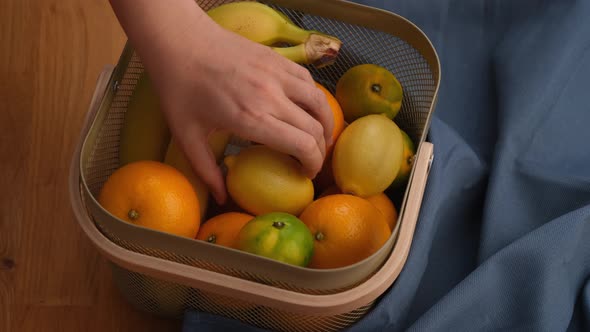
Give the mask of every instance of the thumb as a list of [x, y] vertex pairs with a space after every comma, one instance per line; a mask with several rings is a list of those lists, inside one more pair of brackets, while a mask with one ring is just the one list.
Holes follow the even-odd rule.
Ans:
[[207, 136], [201, 134], [196, 131], [190, 131], [190, 133], [182, 136], [178, 143], [182, 146], [184, 153], [196, 175], [206, 184], [217, 203], [220, 205], [224, 204], [227, 196], [222, 172], [216, 162], [216, 159], [208, 142]]

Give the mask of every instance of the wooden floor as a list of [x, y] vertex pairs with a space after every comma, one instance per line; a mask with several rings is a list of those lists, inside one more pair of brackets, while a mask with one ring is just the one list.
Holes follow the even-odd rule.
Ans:
[[78, 228], [70, 208], [67, 189], [68, 166], [97, 77], [104, 64], [115, 64], [126, 39], [107, 0], [0, 0], [0, 7], [0, 152], [0, 331], [180, 331], [180, 322], [169, 322], [156, 319], [134, 309], [125, 301], [114, 286], [107, 263], [88, 242]]

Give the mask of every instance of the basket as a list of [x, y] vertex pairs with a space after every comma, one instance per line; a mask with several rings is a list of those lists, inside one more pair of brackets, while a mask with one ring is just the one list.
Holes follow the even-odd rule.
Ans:
[[[300, 26], [334, 35], [344, 42], [336, 63], [322, 68], [308, 67], [314, 78], [333, 92], [338, 78], [351, 66], [362, 63], [376, 63], [389, 69], [396, 75], [405, 90], [402, 108], [395, 121], [417, 144], [417, 154], [406, 189], [400, 197], [392, 197], [399, 211], [397, 226], [387, 243], [375, 254], [353, 265], [338, 269], [318, 270], [293, 266], [236, 250], [139, 227], [114, 218], [97, 203], [96, 195], [110, 174], [119, 167], [118, 156], [119, 137], [127, 106], [143, 70], [141, 62], [130, 45], [126, 45], [116, 67], [106, 66], [99, 77], [70, 170], [70, 198], [77, 221], [88, 238], [111, 263], [115, 282], [128, 301], [140, 309], [155, 314], [179, 318], [185, 309], [190, 308], [221, 315], [264, 328], [283, 331], [330, 331], [343, 328], [357, 321], [373, 306], [399, 275], [409, 251], [433, 154], [433, 145], [425, 140], [431, 116], [435, 106], [440, 79], [440, 65], [435, 50], [425, 35], [411, 22], [390, 12], [340, 0], [272, 0], [265, 3], [281, 11]], [[198, 0], [199, 5], [206, 10], [230, 1]]]

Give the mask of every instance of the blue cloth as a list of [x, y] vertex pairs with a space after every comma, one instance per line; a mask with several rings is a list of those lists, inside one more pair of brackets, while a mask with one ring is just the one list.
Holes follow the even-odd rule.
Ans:
[[[354, 331], [590, 331], [590, 148], [590, 105], [590, 0], [541, 1], [537, 0], [502, 1], [462, 0], [367, 0], [357, 2], [393, 11], [413, 21], [427, 34], [437, 49], [442, 64], [442, 80], [439, 100], [428, 139], [434, 144], [435, 156], [411, 250], [406, 265], [393, 287], [389, 289], [370, 313], [347, 330]], [[199, 312], [187, 312], [183, 331], [257, 330], [233, 321]]]

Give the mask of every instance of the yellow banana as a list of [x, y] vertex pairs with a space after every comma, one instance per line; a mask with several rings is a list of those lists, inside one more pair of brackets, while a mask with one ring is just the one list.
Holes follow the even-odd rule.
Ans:
[[[177, 144], [171, 139], [163, 162], [170, 165], [181, 171], [191, 183], [197, 194], [200, 203], [201, 221], [205, 218], [209, 201], [209, 190], [207, 186], [202, 180], [194, 171], [191, 164]], [[210, 136], [208, 141], [217, 163], [221, 161], [226, 147], [229, 142], [231, 136], [229, 132], [223, 131], [216, 131]]]
[[159, 108], [159, 102], [157, 96], [154, 92], [149, 78], [145, 72], [138, 80], [136, 88], [132, 95], [125, 115], [124, 122], [121, 132], [119, 156], [121, 166], [134, 161], [143, 160], [149, 160], [162, 161], [164, 157], [170, 138], [170, 132], [165, 118]]
[[[208, 11], [208, 15], [219, 25], [252, 41], [271, 47], [280, 54], [293, 61], [302, 64], [312, 64], [319, 68], [333, 63], [338, 55], [342, 43], [338, 38], [313, 30], [306, 30], [293, 23], [287, 16], [264, 4], [254, 1], [239, 1], [221, 5]], [[294, 46], [277, 47], [277, 43], [286, 43]]]

